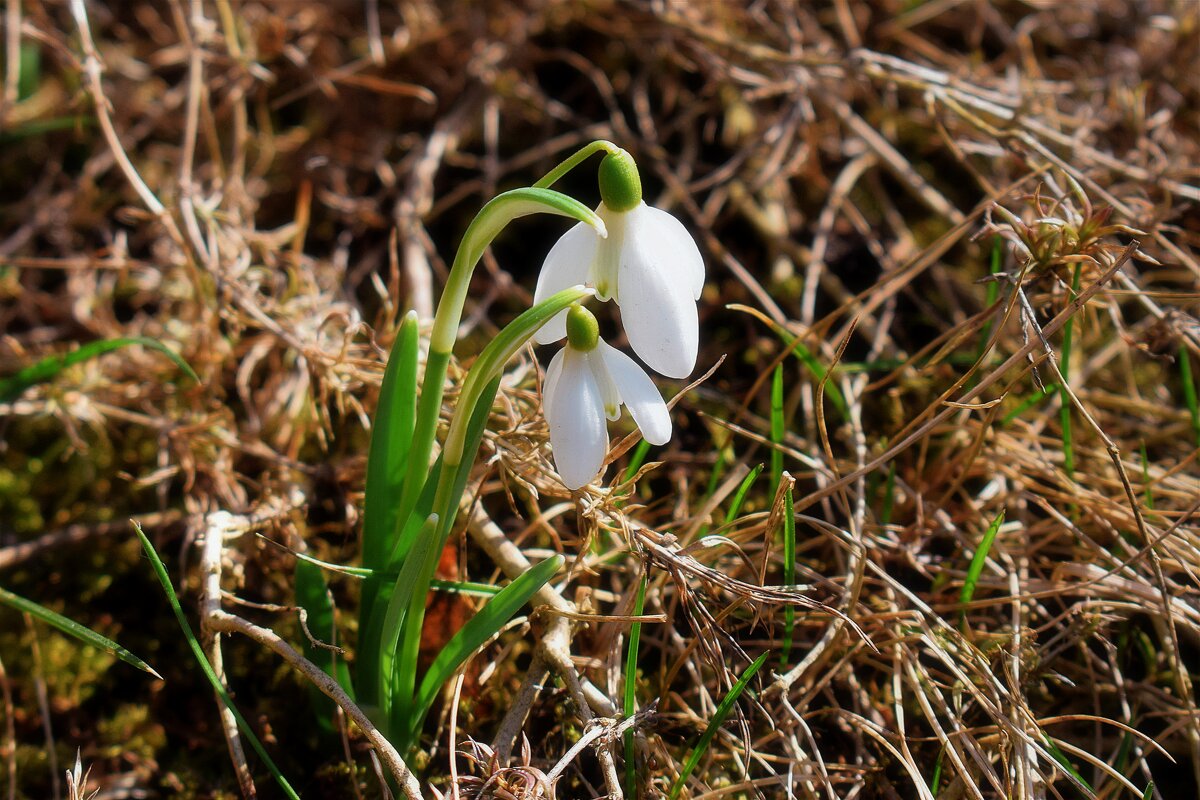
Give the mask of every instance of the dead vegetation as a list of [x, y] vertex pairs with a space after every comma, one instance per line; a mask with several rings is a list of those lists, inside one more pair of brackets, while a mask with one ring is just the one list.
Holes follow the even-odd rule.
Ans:
[[[772, 652], [681, 792], [691, 797], [917, 798], [1194, 797], [1200, 790], [1200, 717], [1193, 683], [1200, 645], [1200, 426], [1193, 387], [1200, 376], [1200, 6], [1190, 2], [666, 2], [506, 3], [7, 0], [0, 124], [0, 375], [94, 340], [148, 335], [178, 351], [202, 378], [192, 385], [160, 354], [134, 347], [75, 366], [0, 407], [0, 566], [2, 583], [142, 652], [167, 680], [156, 685], [3, 609], [1, 771], [8, 797], [56, 796], [78, 747], [91, 772], [69, 776], [70, 796], [210, 795], [275, 791], [253, 754], [239, 757], [123, 519], [141, 519], [209, 630], [241, 635], [218, 644], [234, 695], [283, 770], [307, 796], [379, 796], [394, 756], [357, 726], [326, 736], [313, 725], [301, 677], [276, 658], [305, 636], [291, 606], [292, 554], [247, 533], [200, 551], [216, 519], [336, 563], [354, 562], [368, 419], [400, 310], [429, 312], [464, 224], [495, 192], [531, 182], [575, 147], [603, 136], [633, 152], [655, 203], [672, 209], [697, 236], [706, 257], [701, 370], [716, 369], [677, 400], [675, 440], [647, 454], [618, 443], [605, 485], [570, 497], [551, 472], [532, 351], [513, 364], [498, 399], [471, 492], [470, 524], [444, 558], [445, 577], [489, 582], [518, 574], [550, 550], [567, 554], [569, 571], [452, 686], [413, 766], [426, 797], [594, 797], [626, 788], [623, 732], [633, 730], [641, 796], [665, 796], [723, 697], [760, 652]], [[499, 240], [476, 277], [457, 353], [464, 363], [529, 300], [537, 267], [562, 225], [535, 218]], [[782, 586], [787, 488], [794, 493], [800, 594]], [[632, 624], [642, 624], [635, 718], [623, 714], [625, 650]], [[429, 614], [450, 628], [471, 609], [461, 595], [435, 595]], [[333, 580], [351, 658], [357, 586]], [[592, 204], [596, 187], [582, 178], [563, 187]], [[774, 369], [783, 369], [781, 403], [770, 402]], [[769, 466], [740, 498], [745, 478], [759, 462]]]

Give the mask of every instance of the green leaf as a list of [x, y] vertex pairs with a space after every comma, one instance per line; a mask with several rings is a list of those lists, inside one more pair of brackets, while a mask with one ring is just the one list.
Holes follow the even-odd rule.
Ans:
[[[623, 711], [626, 718], [632, 717], [636, 712], [636, 686], [642, 622], [633, 622], [630, 629], [625, 663], [624, 686], [624, 698]], [[629, 797], [634, 798], [638, 797], [637, 786], [635, 743], [634, 730], [625, 730], [624, 739], [626, 784], [626, 792]], [[649, 577], [643, 573], [635, 600], [632, 616], [641, 616], [644, 612], [645, 596]]]
[[179, 625], [199, 666], [221, 701], [234, 717], [242, 733], [265, 764], [287, 797], [299, 800], [298, 796], [269, 755], [251, 727], [237, 708], [210, 664], [186, 618], [163, 562], [139, 524], [135, 521], [134, 528], [173, 610]]
[[751, 486], [763, 471], [765, 465], [759, 464], [745, 476], [735, 493], [725, 518], [725, 524], [727, 525], [734, 521], [739, 513]]
[[[796, 533], [793, 486], [789, 484], [785, 490], [783, 530], [784, 583], [793, 586], [796, 582]], [[785, 608], [785, 631], [779, 664], [784, 667], [790, 660], [792, 647], [795, 616], [795, 606], [789, 603]]]
[[1005, 514], [1003, 509], [992, 522], [975, 552], [969, 566], [960, 595], [960, 624], [965, 624], [966, 618], [966, 607], [972, 600], [981, 574], [991, 547], [1004, 520]]
[[[321, 568], [304, 560], [297, 560], [294, 571], [296, 603], [306, 611], [306, 625], [309, 633], [320, 642], [331, 644], [336, 643], [334, 607]], [[306, 658], [339, 682], [353, 699], [354, 694], [347, 663], [344, 658], [334, 660], [334, 653], [329, 649], [315, 645], [302, 631], [301, 641]], [[336, 706], [332, 700], [310, 683], [308, 689], [321, 729], [331, 734], [335, 730], [333, 722]]]
[[432, 706], [441, 688], [473, 653], [499, 632], [508, 622], [562, 567], [565, 560], [561, 555], [556, 554], [538, 564], [505, 587], [479, 610], [450, 640], [439, 652], [421, 682], [413, 708], [409, 742], [415, 742], [425, 717]]
[[721, 701], [708, 725], [686, 760], [683, 769], [673, 785], [669, 796], [672, 800], [676, 798], [735, 705], [753, 677], [766, 661], [771, 651], [765, 651], [749, 666], [736, 683]]
[[773, 373], [770, 400], [770, 441], [776, 446], [772, 448], [770, 453], [771, 479], [769, 495], [773, 503], [776, 495], [783, 471], [783, 453], [781, 447], [786, 430], [784, 415], [783, 366], [781, 362], [776, 367]]
[[[373, 570], [387, 568], [393, 549], [401, 535], [398, 502], [405, 480], [425, 481], [424, 473], [407, 474], [414, 424], [418, 359], [418, 321], [415, 312], [408, 312], [396, 335], [385, 371], [371, 433], [365, 487], [361, 554], [364, 567]], [[385, 589], [382, 577], [371, 577], [365, 582], [360, 596], [359, 631], [365, 632], [381, 628], [374, 618], [377, 601]], [[376, 642], [368, 636], [360, 645], [360, 676], [363, 680], [364, 700], [373, 705], [378, 678], [372, 666], [378, 662]]]
[[404, 713], [412, 699], [411, 685], [415, 684], [415, 675], [401, 678], [397, 649], [402, 640], [405, 618], [413, 606], [413, 598], [418, 597], [424, 603], [426, 591], [418, 591], [419, 576], [425, 562], [431, 557], [436, 560], [442, 548], [436, 540], [438, 525], [437, 514], [430, 514], [423, 522], [412, 548], [406, 557], [391, 591], [378, 638], [378, 701], [380, 708], [380, 718], [390, 738], [397, 730], [403, 730], [405, 726], [394, 727], [390, 721], [397, 718], [404, 719]]
[[[393, 719], [406, 718], [412, 711], [404, 708], [414, 700], [421, 634], [423, 627], [427, 595], [442, 551], [457, 515], [476, 453], [482, 438], [500, 380], [498, 375], [487, 384], [471, 411], [463, 445], [467, 458], [460, 464], [444, 464], [439, 478], [438, 493], [434, 500], [436, 524], [432, 548], [422, 549], [419, 556], [415, 550], [403, 566], [408, 569], [410, 562], [416, 562], [417, 570], [413, 579], [406, 579], [403, 571], [396, 585], [407, 592], [407, 611], [404, 615], [398, 659], [393, 676]], [[460, 405], [455, 417], [469, 407]], [[398, 596], [393, 593], [393, 603]], [[400, 729], [398, 721], [393, 724]]]
[[418, 352], [418, 320], [415, 312], [409, 312], [405, 317], [395, 338], [382, 383], [370, 439], [365, 487], [362, 562], [365, 567], [373, 569], [384, 565], [390, 553], [397, 527], [395, 499], [399, 496], [406, 473], [416, 411]]
[[115, 642], [76, 622], [32, 601], [10, 592], [0, 586], [0, 601], [45, 623], [91, 646], [109, 653], [134, 667], [162, 680], [162, 676], [144, 661]]
[[157, 340], [144, 337], [124, 337], [90, 342], [69, 353], [46, 357], [8, 377], [0, 380], [0, 402], [11, 402], [18, 398], [25, 390], [37, 384], [49, 381], [69, 367], [106, 353], [131, 345], [141, 345], [164, 354], [194, 381], [199, 382], [199, 378], [189, 365], [175, 352]]

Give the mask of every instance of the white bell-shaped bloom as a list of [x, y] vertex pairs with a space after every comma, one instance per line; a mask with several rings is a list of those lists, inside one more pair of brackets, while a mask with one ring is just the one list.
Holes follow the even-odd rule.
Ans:
[[672, 436], [672, 424], [667, 406], [654, 383], [644, 370], [628, 356], [599, 339], [594, 318], [584, 309], [576, 305], [569, 311], [573, 316], [590, 318], [590, 331], [581, 336], [575, 335], [578, 328], [572, 324], [567, 345], [555, 355], [547, 370], [543, 390], [544, 413], [549, 425], [554, 462], [566, 486], [573, 490], [588, 484], [601, 469], [609, 444], [607, 421], [620, 418], [622, 404], [627, 408], [646, 441], [654, 445], [665, 445]]
[[[548, 253], [535, 289], [535, 303], [573, 285], [584, 284], [595, 288], [600, 300], [614, 299], [621, 310], [623, 327], [634, 351], [649, 367], [666, 376], [684, 379], [695, 369], [698, 347], [698, 318], [696, 304], [704, 284], [704, 263], [698, 247], [683, 225], [669, 213], [647, 205], [641, 198], [640, 183], [631, 159], [626, 155], [625, 173], [613, 177], [604, 170], [616, 156], [607, 156], [600, 172], [602, 201], [596, 211], [607, 227], [608, 236], [602, 240], [590, 226], [580, 223], [565, 233]], [[565, 311], [548, 322], [535, 337], [537, 342], [545, 345], [563, 338], [565, 333]], [[631, 181], [637, 191], [606, 190], [606, 176], [611, 184]]]

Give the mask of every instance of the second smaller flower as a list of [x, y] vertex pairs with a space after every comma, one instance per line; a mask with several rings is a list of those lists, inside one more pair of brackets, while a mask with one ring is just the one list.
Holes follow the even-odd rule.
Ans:
[[547, 370], [543, 390], [544, 412], [549, 426], [554, 462], [566, 486], [573, 490], [588, 484], [601, 469], [609, 444], [607, 421], [619, 419], [622, 405], [626, 406], [646, 441], [653, 445], [666, 445], [673, 433], [668, 407], [650, 377], [629, 357], [600, 339], [598, 322], [588, 310], [577, 304], [568, 309], [566, 323], [567, 344], [552, 360]]

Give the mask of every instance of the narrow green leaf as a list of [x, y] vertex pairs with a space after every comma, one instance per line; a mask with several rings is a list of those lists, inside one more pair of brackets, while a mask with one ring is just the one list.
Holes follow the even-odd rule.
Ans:
[[442, 687], [474, 652], [500, 631], [508, 622], [562, 567], [566, 560], [560, 555], [556, 554], [538, 564], [505, 587], [482, 607], [450, 640], [438, 653], [421, 682], [410, 720], [409, 743], [415, 743], [424, 720]]
[[784, 327], [756, 309], [739, 304], [731, 304], [728, 308], [745, 311], [765, 323], [790, 350], [791, 354], [799, 360], [819, 382], [825, 382], [824, 393], [835, 406], [844, 419], [849, 420], [848, 405], [836, 384], [829, 377], [829, 371], [798, 337], [792, 334]]
[[[995, 277], [1001, 271], [1003, 250], [1002, 244], [1003, 238], [997, 235], [992, 238], [992, 246], [990, 262], [990, 274]], [[989, 318], [984, 324], [979, 333], [978, 349], [974, 360], [978, 361], [983, 357], [995, 319]], [[999, 295], [1000, 281], [992, 280], [987, 284], [986, 297], [984, 308], [991, 308], [997, 301]]]
[[972, 600], [990, 549], [1004, 520], [1005, 513], [1003, 509], [992, 522], [982, 539], [971, 560], [960, 594], [960, 624], [966, 624], [966, 607]]
[[[631, 623], [625, 663], [623, 712], [626, 718], [632, 717], [637, 711], [636, 695], [637, 679], [637, 670], [642, 626], [642, 622]], [[625, 767], [626, 779], [626, 794], [632, 798], [638, 798], [637, 777], [634, 730], [630, 729], [624, 732]], [[645, 596], [649, 577], [643, 574], [634, 603], [633, 616], [641, 616], [644, 612]]]
[[411, 716], [411, 704], [415, 698], [416, 674], [428, 591], [442, 550], [453, 526], [500, 381], [498, 375], [485, 387], [474, 408], [460, 406], [456, 413], [471, 412], [462, 448], [467, 457], [459, 465], [444, 465], [438, 483], [438, 494], [434, 499], [435, 528], [432, 534], [433, 546], [406, 558], [404, 568], [412, 561], [416, 567], [415, 578], [407, 579], [403, 572], [396, 585], [406, 584], [408, 608], [403, 617], [399, 651], [392, 675], [393, 695], [392, 714], [396, 730], [403, 730], [401, 721]]
[[622, 483], [631, 480], [644, 463], [647, 455], [651, 446], [648, 441], [642, 439], [635, 448], [632, 454], [628, 465], [622, 477]]
[[[399, 678], [397, 647], [401, 641], [406, 616], [412, 605], [412, 598], [417, 595], [424, 602], [425, 592], [417, 593], [418, 577], [430, 552], [435, 560], [441, 551], [440, 543], [435, 542], [438, 524], [437, 514], [430, 514], [423, 523], [412, 548], [405, 559], [388, 601], [385, 614], [381, 617], [380, 632], [377, 643], [377, 674], [378, 686], [377, 701], [381, 711], [381, 717], [389, 737], [404, 726], [393, 728], [391, 721], [396, 714], [403, 720], [403, 712], [413, 700], [411, 688], [404, 694], [397, 696], [396, 684], [415, 683], [415, 675], [404, 681]], [[375, 639], [373, 630], [369, 636]]]
[[1052, 383], [1020, 403], [1017, 407], [1003, 417], [1001, 421], [1002, 426], [1007, 425], [1020, 416], [1031, 407], [1043, 401], [1060, 390], [1059, 383]]
[[739, 514], [748, 492], [752, 485], [764, 469], [765, 464], [759, 464], [745, 476], [735, 493], [725, 518], [725, 525], [733, 522]]
[[86, 644], [109, 653], [128, 664], [161, 680], [162, 676], [144, 661], [117, 643], [86, 627], [41, 605], [6, 590], [0, 586], [0, 603], [4, 603], [41, 621], [73, 637]]
[[695, 746], [686, 759], [683, 769], [673, 785], [669, 795], [671, 800], [677, 797], [685, 784], [733, 708], [736, 702], [748, 685], [750, 681], [767, 660], [770, 651], [765, 651], [749, 666], [736, 683], [720, 702], [711, 720]]
[[773, 503], [776, 495], [783, 471], [783, 453], [781, 447], [786, 429], [784, 417], [783, 364], [777, 365], [773, 373], [770, 400], [770, 440], [776, 446], [771, 449], [770, 458], [770, 488], [769, 495]]
[[224, 705], [233, 715], [242, 733], [250, 742], [252, 747], [264, 762], [287, 797], [298, 800], [299, 797], [270, 757], [251, 727], [237, 708], [214, 671], [194, 634], [183, 611], [163, 562], [137, 522], [133, 522], [134, 528], [148, 557], [192, 652], [203, 673]]
[[[306, 611], [306, 625], [309, 633], [318, 641], [329, 644], [336, 644], [334, 608], [321, 568], [302, 559], [296, 562], [294, 572], [296, 603]], [[354, 693], [347, 664], [344, 658], [334, 659], [334, 653], [328, 649], [314, 644], [302, 630], [301, 641], [305, 656], [337, 681], [353, 699]], [[331, 734], [335, 729], [333, 722], [337, 704], [310, 683], [308, 689], [313, 707], [322, 730]]]
[[1188, 349], [1185, 344], [1180, 344], [1178, 352], [1178, 359], [1182, 386], [1186, 405], [1189, 410], [1192, 427], [1197, 447], [1200, 447], [1200, 399], [1192, 371]]
[[1155, 785], [1152, 780], [1147, 786], [1143, 794], [1143, 800], [1153, 800]]
[[[397, 498], [401, 496], [408, 470], [415, 414], [418, 359], [418, 322], [416, 312], [408, 312], [396, 335], [385, 371], [371, 432], [365, 486], [361, 555], [364, 567], [373, 570], [384, 569], [400, 535]], [[377, 601], [384, 591], [383, 578], [369, 577], [364, 584], [360, 598], [359, 631], [366, 632], [380, 627], [375, 618]], [[364, 701], [374, 705], [378, 678], [372, 666], [367, 666], [360, 677], [365, 678]], [[366, 637], [361, 645], [360, 664], [374, 665], [378, 663], [377, 643]], [[418, 472], [410, 479], [423, 481], [425, 476]]]
[[[321, 569], [358, 579], [378, 577], [390, 582], [395, 581], [399, 573], [395, 571], [382, 571], [341, 565], [317, 559], [304, 553], [292, 553], [296, 558]], [[447, 593], [488, 598], [498, 593], [502, 589], [493, 585], [467, 581], [434, 579], [431, 583], [431, 589]]]
[[[1060, 423], [1064, 461], [1064, 470], [1069, 479], [1074, 479], [1075, 471], [1075, 462], [1072, 431], [1072, 411], [1070, 395], [1066, 383], [1069, 379], [1073, 342], [1074, 316], [1065, 322], [1063, 329], [1063, 339], [1060, 369], [1064, 382], [1060, 389]], [[1076, 264], [1074, 269], [1069, 300], [1073, 301], [1081, 286], [1081, 264]]]
[[46, 357], [8, 377], [0, 380], [0, 402], [11, 402], [31, 386], [51, 380], [67, 368], [74, 365], [127, 346], [140, 345], [164, 354], [194, 381], [199, 383], [199, 378], [186, 361], [163, 343], [147, 337], [124, 337], [90, 342], [69, 353]]
[[[785, 490], [785, 498], [783, 527], [784, 583], [788, 585], [796, 585], [796, 532], [793, 488], [789, 485]], [[785, 608], [785, 632], [780, 657], [781, 668], [790, 661], [792, 646], [795, 615], [795, 607], [789, 603]]]
[[418, 320], [415, 312], [409, 312], [405, 316], [394, 341], [383, 379], [370, 439], [365, 488], [362, 557], [363, 566], [374, 569], [384, 565], [389, 554], [397, 531], [395, 499], [399, 496], [407, 467], [416, 409], [418, 353]]
[[944, 747], [939, 752], [935, 765], [934, 772], [930, 782], [930, 792], [936, 797], [939, 791], [943, 770], [943, 765], [945, 753]]
[[1093, 790], [1089, 782], [1076, 770], [1067, 757], [1052, 738], [1043, 733], [1042, 737], [1051, 755], [1059, 765], [1091, 793]]

